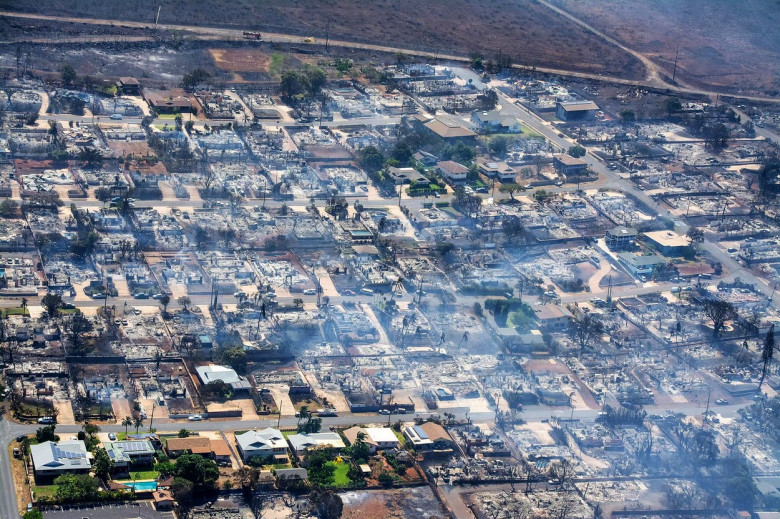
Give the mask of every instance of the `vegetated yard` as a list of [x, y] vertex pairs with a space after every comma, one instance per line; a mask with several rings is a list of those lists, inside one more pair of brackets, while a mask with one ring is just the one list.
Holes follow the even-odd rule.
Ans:
[[757, 0], [750, 2], [738, 2], [731, 0], [655, 0], [651, 2], [640, 0], [564, 0], [561, 6], [595, 28], [603, 30], [632, 49], [642, 53], [663, 66], [671, 75], [678, 43], [679, 55], [677, 79], [696, 85], [731, 91], [753, 92], [774, 95], [780, 90], [780, 31], [776, 30], [780, 20], [780, 8], [775, 0]]
[[39, 486], [32, 487], [35, 494], [36, 499], [42, 497], [47, 497], [51, 498], [55, 497], [58, 487], [57, 485], [43, 485]]
[[323, 40], [330, 20], [329, 35], [331, 40], [343, 39], [440, 53], [479, 54], [492, 59], [500, 52], [511, 57], [514, 62], [537, 66], [572, 69], [633, 78], [643, 77], [643, 67], [635, 58], [536, 2], [511, 2], [507, 0], [454, 0], [434, 2], [427, 0], [375, 0], [371, 2], [355, 2], [351, 0], [284, 0], [273, 2], [250, 0], [207, 0], [163, 0], [158, 3], [141, 2], [129, 4], [115, 0], [51, 0], [42, 4], [23, 0], [6, 0], [5, 9], [46, 14], [149, 22], [154, 6], [161, 5], [160, 23], [219, 26], [241, 29], [297, 34]]
[[333, 486], [336, 487], [347, 487], [352, 483], [347, 474], [349, 470], [349, 463], [342, 461], [338, 462], [336, 461], [332, 461], [327, 464], [335, 467]]
[[159, 476], [159, 472], [153, 470], [151, 471], [131, 471], [129, 478], [121, 480], [121, 482], [131, 482], [135, 480], [156, 480]]

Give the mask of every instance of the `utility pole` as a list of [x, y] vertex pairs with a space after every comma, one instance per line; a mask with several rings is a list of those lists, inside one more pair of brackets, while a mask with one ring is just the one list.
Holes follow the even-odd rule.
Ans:
[[152, 411], [150, 419], [149, 433], [150, 432], [151, 434], [152, 430], [153, 420], [154, 416], [155, 404], [153, 403], [152, 407]]
[[673, 73], [672, 83], [675, 84], [676, 82], [676, 71], [678, 62], [679, 52], [679, 42], [677, 45]]
[[331, 19], [329, 16], [326, 27], [326, 36], [325, 49], [326, 53], [329, 53], [329, 31]]
[[159, 29], [158, 28], [158, 25], [161, 8], [161, 4], [160, 6], [159, 4], [157, 14], [155, 20], [155, 30]]
[[282, 413], [282, 408], [283, 402], [284, 401], [280, 400], [278, 417], [277, 424], [277, 430], [279, 430]]

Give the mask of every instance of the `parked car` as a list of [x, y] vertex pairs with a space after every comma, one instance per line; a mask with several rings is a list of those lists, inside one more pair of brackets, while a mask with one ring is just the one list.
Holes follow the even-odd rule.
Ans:
[[303, 292], [304, 295], [316, 295], [317, 291], [314, 289], [305, 289]]
[[122, 120], [123, 118], [124, 117], [120, 114], [112, 114], [110, 117], [111, 120]]
[[139, 299], [149, 299], [149, 294], [145, 293], [137, 293], [133, 295], [134, 298]]
[[37, 422], [40, 424], [53, 424], [54, 422], [54, 418], [52, 417], [46, 416], [44, 417], [38, 418]]
[[197, 414], [196, 415], [192, 415], [188, 417], [188, 420], [191, 421], [202, 421], [203, 419], [203, 417], [201, 415]]
[[378, 412], [379, 414], [384, 415], [390, 415], [391, 413], [391, 411], [387, 409], [380, 409]]
[[112, 432], [108, 434], [108, 436], [109, 440], [113, 441], [117, 440], [115, 439], [117, 438], [115, 433]]
[[721, 398], [721, 399], [716, 400], [716, 404], [721, 405], [728, 405], [729, 402], [726, 400]]

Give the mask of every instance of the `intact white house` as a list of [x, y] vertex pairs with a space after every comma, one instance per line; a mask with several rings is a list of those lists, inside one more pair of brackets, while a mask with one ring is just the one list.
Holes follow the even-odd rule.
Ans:
[[84, 441], [78, 440], [55, 442], [48, 441], [29, 447], [33, 463], [35, 477], [47, 477], [55, 478], [63, 474], [85, 474], [90, 472], [91, 464]]
[[266, 458], [270, 457], [287, 460], [287, 443], [283, 435], [279, 430], [271, 428], [267, 428], [262, 430], [251, 430], [236, 436], [236, 440], [239, 452], [245, 462], [254, 457]]
[[294, 454], [297, 456], [304, 454], [306, 450], [314, 448], [331, 448], [336, 450], [340, 450], [346, 447], [342, 439], [337, 433], [331, 432], [320, 432], [322, 433], [304, 434], [300, 434], [290, 435], [287, 439]]

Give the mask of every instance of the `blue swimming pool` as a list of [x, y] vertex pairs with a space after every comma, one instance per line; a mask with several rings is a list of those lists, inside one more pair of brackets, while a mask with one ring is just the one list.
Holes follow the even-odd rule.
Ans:
[[124, 482], [122, 483], [131, 490], [139, 491], [153, 491], [157, 489], [157, 481], [137, 481], [135, 482]]

